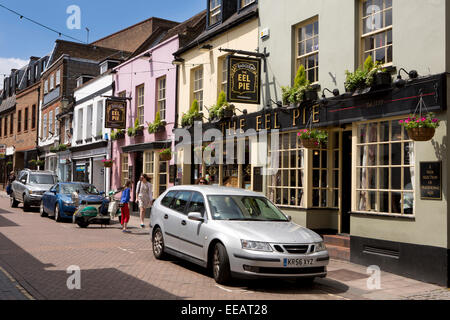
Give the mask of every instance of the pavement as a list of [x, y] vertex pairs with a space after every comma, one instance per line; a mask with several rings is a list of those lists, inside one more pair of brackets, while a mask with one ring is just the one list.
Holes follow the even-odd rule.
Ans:
[[132, 216], [130, 222], [131, 234], [124, 234], [117, 222], [107, 227], [93, 225], [86, 229], [82, 229], [70, 222], [56, 223], [52, 218], [41, 218], [38, 209], [24, 213], [21, 207], [13, 209], [9, 207], [8, 197], [4, 193], [0, 193], [0, 300], [22, 300], [26, 299], [47, 300], [249, 300], [450, 300], [450, 291], [445, 288], [388, 273], [381, 270], [378, 278], [374, 277], [371, 270], [366, 267], [339, 260], [330, 260], [327, 278], [315, 280], [312, 286], [288, 280], [268, 280], [236, 281], [228, 286], [217, 285], [209, 272], [195, 265], [173, 258], [163, 261], [156, 260], [152, 253], [149, 229], [140, 229], [138, 217]]

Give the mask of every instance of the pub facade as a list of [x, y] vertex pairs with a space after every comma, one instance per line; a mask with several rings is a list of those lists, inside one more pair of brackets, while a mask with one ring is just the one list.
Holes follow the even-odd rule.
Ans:
[[[260, 104], [249, 108], [250, 112], [242, 113], [235, 112], [233, 116], [216, 121], [204, 120], [199, 132], [217, 128], [224, 140], [236, 133], [244, 133], [243, 164], [234, 165], [239, 168], [236, 186], [262, 192], [295, 221], [324, 235], [339, 235], [349, 240], [349, 260], [358, 264], [379, 266], [381, 270], [447, 286], [449, 282], [449, 229], [448, 190], [447, 107], [449, 92], [450, 40], [444, 36], [449, 29], [450, 7], [444, 0], [431, 4], [420, 1], [380, 0], [341, 1], [333, 3], [288, 0], [281, 2], [258, 2], [259, 29], [257, 58], [261, 59]], [[211, 184], [225, 185], [227, 163], [210, 161], [214, 151], [227, 143], [201, 136], [191, 145], [193, 168], [201, 175], [210, 175], [210, 168], [216, 168], [217, 176], [210, 179]], [[411, 115], [424, 116], [430, 112], [440, 124], [431, 140], [423, 142], [413, 140], [402, 125]], [[285, 87], [294, 86], [297, 72], [301, 65], [310, 88], [317, 92], [316, 97], [298, 102], [284, 100]], [[380, 83], [374, 82], [363, 88], [351, 88], [352, 75], [365, 70], [368, 62], [388, 76]], [[305, 147], [297, 135], [304, 129], [326, 131], [328, 140], [314, 147]], [[233, 48], [235, 57], [250, 57], [244, 48]], [[183, 183], [194, 183], [197, 176], [191, 173], [183, 177]], [[180, 104], [195, 98], [195, 85], [189, 99], [185, 96]], [[187, 128], [194, 137], [198, 124]], [[266, 140], [251, 138], [267, 132]], [[179, 156], [186, 158], [181, 142]], [[239, 138], [234, 138], [236, 157]], [[204, 82], [215, 82], [211, 75]], [[423, 17], [412, 22], [411, 16]], [[184, 86], [180, 82], [180, 98]], [[264, 154], [268, 161], [261, 161]], [[199, 47], [206, 43], [199, 41]]]

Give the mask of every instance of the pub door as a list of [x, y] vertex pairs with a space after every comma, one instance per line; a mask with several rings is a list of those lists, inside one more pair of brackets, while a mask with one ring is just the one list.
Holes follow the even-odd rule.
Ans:
[[342, 169], [341, 173], [343, 178], [342, 181], [341, 200], [342, 198], [341, 209], [341, 234], [350, 234], [350, 215], [351, 211], [352, 177], [352, 131], [344, 131], [342, 137]]

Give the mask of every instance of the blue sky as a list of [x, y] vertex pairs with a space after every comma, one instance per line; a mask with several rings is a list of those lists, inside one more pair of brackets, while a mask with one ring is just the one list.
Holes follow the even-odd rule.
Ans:
[[[61, 32], [86, 42], [87, 36], [86, 27], [90, 29], [89, 41], [91, 42], [154, 16], [170, 20], [181, 22], [187, 19], [206, 8], [206, 0], [132, 0], [128, 1], [108, 0], [42, 0], [38, 1], [32, 0], [0, 0], [0, 4]], [[55, 40], [58, 39], [58, 35], [17, 16], [0, 7], [0, 81], [2, 78], [1, 74], [8, 73], [10, 69], [19, 67], [31, 56], [42, 56], [51, 52]], [[70, 5], [77, 5], [81, 10], [81, 30], [71, 30], [67, 28], [67, 21], [70, 15], [65, 12]], [[61, 39], [73, 41], [62, 36]]]

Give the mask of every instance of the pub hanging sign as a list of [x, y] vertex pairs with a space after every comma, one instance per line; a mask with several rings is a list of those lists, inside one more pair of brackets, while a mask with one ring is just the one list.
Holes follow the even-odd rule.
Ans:
[[232, 56], [228, 56], [228, 66], [227, 99], [228, 102], [252, 104], [260, 104], [260, 95], [261, 63], [260, 59]]
[[105, 124], [105, 128], [116, 129], [126, 129], [126, 118], [127, 100], [120, 100], [108, 99], [106, 101]]

